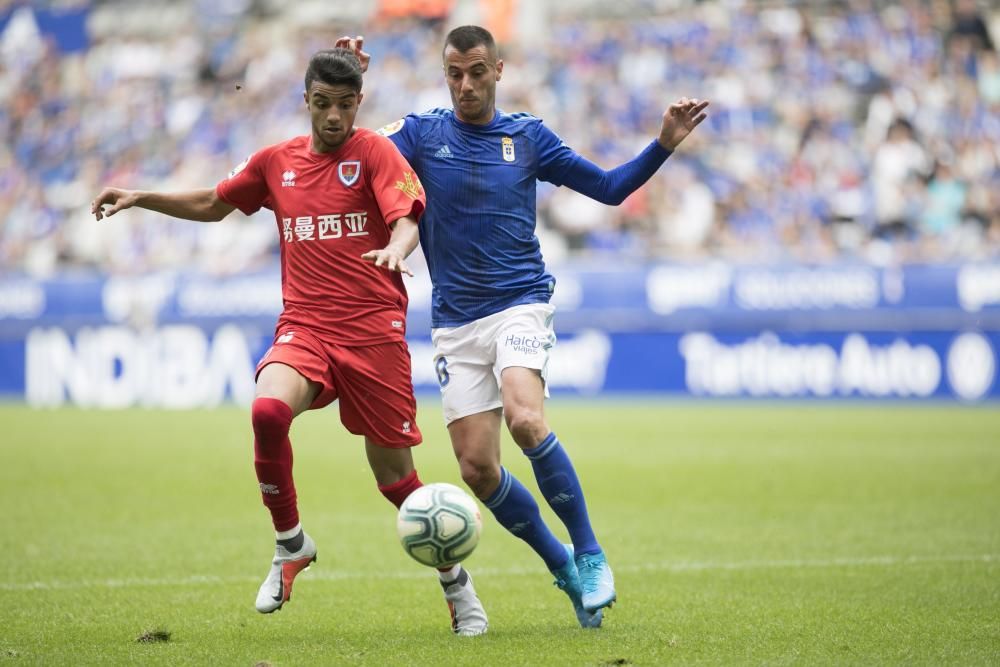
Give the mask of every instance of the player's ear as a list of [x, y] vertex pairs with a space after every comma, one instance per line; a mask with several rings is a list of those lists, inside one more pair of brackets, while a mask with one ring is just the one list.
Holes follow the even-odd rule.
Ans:
[[309, 104], [308, 97], [308, 91], [304, 91], [303, 94], [303, 99], [306, 104], [306, 105], [308, 109]]
[[502, 59], [498, 59], [496, 63], [496, 81], [500, 81], [502, 76], [503, 64], [504, 64]]
[[361, 103], [364, 96], [362, 92], [359, 91], [357, 94], [357, 104], [359, 107]]

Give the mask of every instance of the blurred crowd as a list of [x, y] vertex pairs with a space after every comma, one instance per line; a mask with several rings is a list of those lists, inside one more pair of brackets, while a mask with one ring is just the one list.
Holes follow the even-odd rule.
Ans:
[[[502, 110], [534, 112], [578, 151], [607, 169], [632, 157], [656, 135], [666, 105], [683, 96], [710, 99], [709, 117], [649, 183], [618, 207], [604, 206], [566, 189], [539, 184], [539, 236], [550, 264], [570, 259], [783, 261], [950, 262], [1000, 258], [1000, 66], [992, 10], [974, 0], [851, 0], [794, 5], [717, 0], [622, 17], [564, 11], [555, 2], [545, 39], [501, 44], [505, 67], [496, 102]], [[374, 129], [413, 111], [450, 105], [439, 58], [448, 19], [355, 17], [309, 22], [246, 0], [194, 1], [167, 5], [76, 3], [85, 16], [87, 47], [67, 51], [40, 31], [30, 12], [10, 6], [0, 45], [0, 268], [44, 277], [58, 271], [95, 268], [122, 273], [190, 267], [227, 274], [273, 263], [279, 241], [270, 212], [215, 225], [171, 221], [150, 212], [132, 211], [96, 224], [88, 204], [104, 184], [145, 190], [211, 187], [257, 147], [309, 132], [301, 82], [309, 55], [344, 34], [363, 33], [373, 58], [357, 123]]]

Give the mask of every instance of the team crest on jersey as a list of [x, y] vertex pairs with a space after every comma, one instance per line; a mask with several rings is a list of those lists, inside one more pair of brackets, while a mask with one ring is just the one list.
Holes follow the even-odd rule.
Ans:
[[341, 182], [346, 186], [350, 187], [358, 180], [360, 173], [360, 161], [346, 161], [338, 164], [338, 176]]
[[502, 137], [502, 156], [504, 161], [511, 162], [515, 161], [514, 143], [512, 137]]
[[405, 117], [404, 119], [400, 119], [392, 123], [385, 125], [376, 131], [377, 134], [387, 137], [392, 135], [401, 130], [405, 123]]

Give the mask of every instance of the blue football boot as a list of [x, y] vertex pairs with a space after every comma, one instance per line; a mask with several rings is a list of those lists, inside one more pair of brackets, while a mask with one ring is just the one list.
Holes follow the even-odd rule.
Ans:
[[593, 613], [587, 611], [584, 607], [582, 601], [582, 591], [580, 579], [574, 557], [574, 551], [572, 545], [564, 545], [567, 551], [568, 557], [566, 564], [560, 568], [551, 572], [555, 578], [554, 584], [568, 595], [573, 605], [578, 620], [582, 628], [600, 628], [603, 617], [602, 608]]
[[610, 607], [616, 600], [616, 594], [612, 572], [607, 563], [605, 553], [602, 551], [596, 554], [582, 554], [575, 556], [575, 562], [578, 570], [582, 594], [582, 604], [584, 609], [591, 613], [597, 613], [604, 607]]

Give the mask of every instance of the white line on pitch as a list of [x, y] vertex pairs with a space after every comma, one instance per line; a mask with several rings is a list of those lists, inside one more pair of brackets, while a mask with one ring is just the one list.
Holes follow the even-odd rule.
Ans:
[[[977, 555], [905, 556], [847, 557], [823, 559], [793, 559], [723, 562], [688, 561], [660, 562], [630, 565], [616, 565], [614, 569], [617, 573], [727, 571], [770, 569], [841, 568], [860, 567], [884, 567], [946, 563], [994, 563], [1000, 561], [1000, 555], [994, 554]], [[260, 578], [247, 575], [222, 577], [211, 575], [196, 575], [187, 577], [167, 578], [135, 578], [65, 581], [0, 582], [0, 590], [7, 591], [56, 590], [100, 588], [170, 587], [259, 582]], [[310, 579], [325, 581], [372, 578], [415, 579], [428, 577], [430, 573], [419, 568], [396, 572], [374, 571], [330, 571], [318, 568], [304, 576]], [[476, 574], [482, 576], [518, 576], [544, 573], [544, 565], [533, 568], [469, 568]]]

